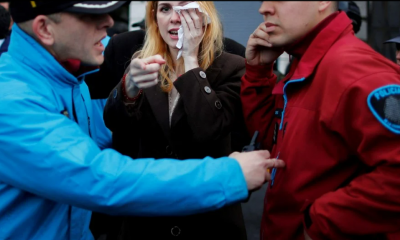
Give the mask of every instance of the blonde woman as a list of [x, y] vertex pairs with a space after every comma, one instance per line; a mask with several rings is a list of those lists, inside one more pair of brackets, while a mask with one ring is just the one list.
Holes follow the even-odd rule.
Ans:
[[[178, 13], [172, 7], [185, 5], [191, 2], [159, 1], [161, 2], [148, 2], [146, 10], [146, 33], [145, 42], [141, 51], [136, 52], [121, 81], [110, 94], [104, 113], [105, 123], [113, 133], [114, 148], [122, 153], [133, 157], [170, 158], [184, 159], [189, 158], [219, 157], [228, 155], [232, 152], [230, 136], [234, 122], [241, 114], [240, 91], [240, 81], [245, 69], [245, 58], [223, 52], [222, 27], [213, 2], [197, 2], [203, 12], [196, 9], [182, 10]], [[186, 216], [154, 217], [127, 217], [124, 221], [122, 233], [124, 239], [166, 239], [180, 237], [180, 239], [246, 239], [246, 235], [240, 203], [217, 210], [195, 215], [188, 212]], [[182, 24], [184, 34], [182, 49], [176, 47], [178, 40], [178, 31]], [[180, 172], [179, 167], [169, 170], [175, 174]], [[131, 41], [120, 37], [120, 41]], [[208, 196], [198, 196], [206, 199]]]

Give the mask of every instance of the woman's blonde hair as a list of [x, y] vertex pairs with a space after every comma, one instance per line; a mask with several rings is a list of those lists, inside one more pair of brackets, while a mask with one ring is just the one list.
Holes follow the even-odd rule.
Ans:
[[[163, 65], [160, 71], [160, 77], [161, 87], [164, 92], [168, 92], [172, 90], [173, 85], [168, 73], [172, 69], [177, 69], [180, 67], [184, 66], [183, 58], [179, 59], [177, 66], [173, 66], [173, 61], [167, 45], [160, 34], [157, 24], [157, 15], [158, 1], [152, 1], [147, 3], [146, 10], [146, 16], [145, 20], [146, 28], [146, 34], [143, 48], [142, 49], [137, 56], [140, 58], [144, 58], [158, 54], [162, 56], [166, 60], [166, 64]], [[222, 53], [223, 45], [223, 38], [222, 25], [219, 19], [218, 14], [213, 2], [207, 1], [199, 1], [198, 3], [201, 9], [207, 13], [211, 20], [210, 24], [206, 25], [202, 41], [199, 47], [199, 52], [198, 56], [199, 66], [205, 70], [212, 64], [215, 58]], [[207, 22], [207, 19], [203, 20]]]

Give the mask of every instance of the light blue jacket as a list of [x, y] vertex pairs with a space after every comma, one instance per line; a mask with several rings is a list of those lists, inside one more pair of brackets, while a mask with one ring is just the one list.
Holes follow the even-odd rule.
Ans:
[[[164, 215], [187, 215], [215, 209], [245, 199], [248, 194], [245, 179], [238, 163], [230, 158], [178, 161], [171, 159], [156, 160], [150, 159], [141, 159], [133, 160], [111, 149], [100, 150], [109, 143], [104, 134], [99, 139], [99, 131], [106, 131], [100, 115], [93, 107], [87, 87], [83, 80], [84, 75], [76, 78], [67, 71], [39, 44], [14, 24], [9, 51], [3, 54], [0, 60], [0, 239], [37, 240], [69, 239], [73, 240], [94, 239], [88, 229], [92, 210], [115, 215], [159, 216]], [[75, 108], [78, 125], [74, 120], [73, 108]]]

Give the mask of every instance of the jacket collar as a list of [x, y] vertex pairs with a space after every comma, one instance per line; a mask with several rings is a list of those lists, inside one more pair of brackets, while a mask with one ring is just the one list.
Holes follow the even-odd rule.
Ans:
[[52, 82], [52, 84], [67, 85], [76, 85], [81, 83], [85, 75], [99, 70], [97, 69], [83, 73], [77, 77], [72, 74], [61, 65], [49, 52], [34, 39], [22, 30], [17, 24], [13, 24], [10, 44], [9, 47], [8, 52], [12, 57], [17, 59], [29, 66], [30, 68], [44, 76]]
[[347, 16], [345, 12], [341, 11], [329, 16], [319, 24], [306, 36], [287, 49], [286, 51], [291, 54], [300, 59], [291, 79], [307, 78], [313, 73], [316, 67], [326, 53], [337, 40], [343, 35], [353, 32], [352, 21]]

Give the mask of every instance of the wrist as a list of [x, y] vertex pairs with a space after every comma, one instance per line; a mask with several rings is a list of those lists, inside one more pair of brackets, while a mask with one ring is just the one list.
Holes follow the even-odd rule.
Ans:
[[263, 65], [257, 61], [253, 60], [249, 60], [246, 58], [245, 57], [245, 61], [247, 65], [254, 66]]
[[267, 77], [267, 79], [274, 78], [273, 69], [273, 64], [261, 65], [252, 65], [248, 64], [247, 60], [245, 60], [245, 66], [246, 70], [245, 74], [248, 78], [249, 81], [260, 81], [258, 80], [264, 81]]
[[273, 65], [276, 60], [274, 60], [271, 62], [260, 62], [257, 60], [248, 60], [246, 57], [245, 59], [247, 64], [253, 66], [260, 66], [269, 65]]
[[128, 80], [131, 79], [131, 75], [128, 73], [123, 76], [123, 86], [125, 90], [125, 94], [126, 94], [128, 98], [132, 98], [136, 96], [137, 96], [138, 93], [140, 89], [131, 81]]
[[138, 88], [130, 81], [125, 81], [127, 80], [125, 79], [130, 77], [129, 73], [123, 76], [122, 83], [122, 88], [121, 90], [124, 97], [124, 101], [127, 102], [133, 102], [137, 100], [140, 96], [142, 94], [142, 90]]

